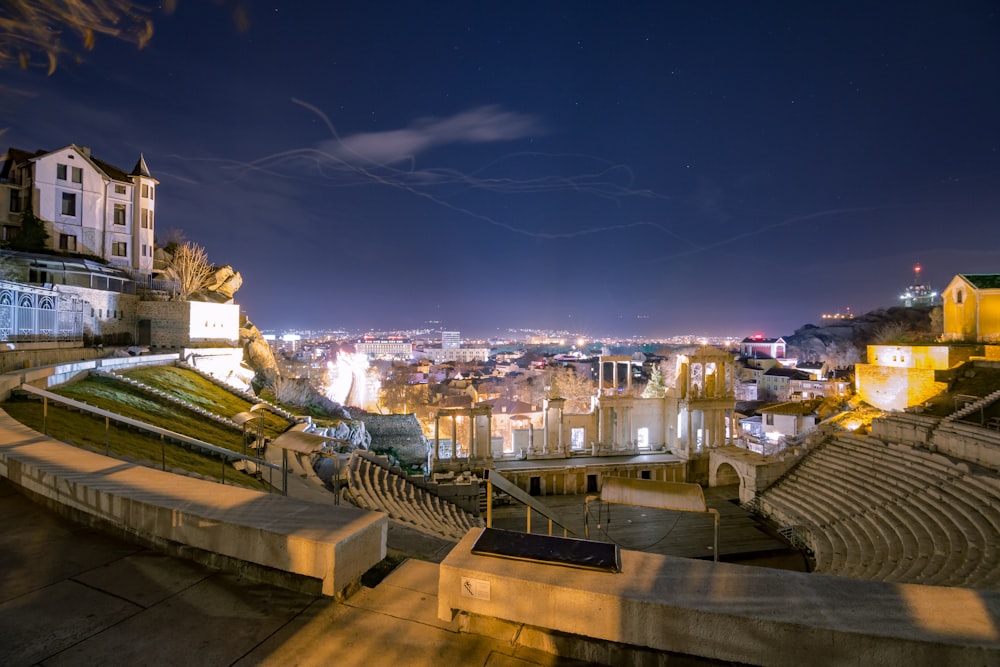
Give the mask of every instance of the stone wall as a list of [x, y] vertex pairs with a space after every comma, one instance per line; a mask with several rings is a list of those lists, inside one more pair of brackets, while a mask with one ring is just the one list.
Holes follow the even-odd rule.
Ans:
[[75, 297], [84, 302], [83, 315], [83, 326], [85, 336], [114, 338], [116, 343], [130, 344], [134, 342], [137, 309], [140, 302], [137, 295], [92, 289], [68, 285], [58, 285], [54, 287], [59, 293]]
[[902, 411], [911, 406], [923, 403], [946, 389], [947, 384], [936, 381], [934, 369], [928, 368], [906, 368], [878, 366], [871, 364], [857, 364], [855, 368], [857, 394], [864, 401], [882, 410]]
[[199, 343], [222, 343], [237, 345], [239, 338], [239, 306], [234, 304], [225, 304], [185, 301], [144, 301], [139, 303], [137, 318], [150, 321], [150, 347], [175, 349]]
[[[577, 465], [570, 459], [565, 461], [567, 467], [554, 468], [541, 466], [534, 469], [512, 468], [499, 468], [499, 472], [512, 483], [527, 493], [531, 493], [531, 481], [533, 477], [539, 478], [539, 487], [540, 495], [560, 495], [579, 494], [600, 490], [602, 478], [606, 476], [641, 478], [643, 472], [649, 472], [649, 479], [660, 481], [672, 481], [683, 482], [687, 481], [687, 465], [683, 462], [654, 463], [656, 462], [626, 464], [622, 463], [608, 463]], [[596, 488], [588, 487], [588, 476], [593, 476]]]

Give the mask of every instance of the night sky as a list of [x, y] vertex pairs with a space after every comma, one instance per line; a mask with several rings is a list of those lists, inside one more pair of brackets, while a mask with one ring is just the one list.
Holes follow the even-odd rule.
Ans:
[[416, 328], [429, 319], [471, 335], [524, 327], [567, 329], [594, 335], [748, 334], [783, 335], [847, 306], [857, 313], [896, 304], [918, 261], [931, 285], [941, 290], [956, 273], [1000, 272], [1000, 10], [995, 2], [776, 3], [418, 2], [231, 3], [181, 0], [172, 14], [154, 13], [155, 34], [145, 49], [101, 35], [79, 64], [65, 57], [52, 77], [42, 69], [0, 69], [2, 146], [54, 149], [72, 143], [91, 147], [94, 155], [129, 170], [141, 151], [160, 185], [157, 195], [157, 235], [176, 228], [207, 249], [212, 262], [232, 265], [245, 279], [236, 300], [259, 328]]

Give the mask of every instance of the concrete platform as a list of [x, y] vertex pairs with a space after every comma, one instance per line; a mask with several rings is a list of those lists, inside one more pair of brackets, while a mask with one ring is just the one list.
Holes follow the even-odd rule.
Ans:
[[435, 666], [443, 664], [491, 667], [520, 667], [582, 664], [508, 642], [459, 631], [459, 623], [437, 620], [437, 565], [418, 561], [405, 561], [375, 588], [363, 588], [344, 602], [257, 583], [153, 551], [68, 521], [22, 496], [7, 480], [0, 481], [0, 663], [6, 667], [81, 665], [363, 665], [367, 667]]

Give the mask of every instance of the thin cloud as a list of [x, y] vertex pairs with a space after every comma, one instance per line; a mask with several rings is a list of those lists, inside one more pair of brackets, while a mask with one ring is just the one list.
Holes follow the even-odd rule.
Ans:
[[416, 121], [406, 128], [379, 132], [359, 133], [322, 142], [320, 150], [338, 159], [352, 163], [362, 162], [384, 165], [413, 159], [420, 153], [439, 146], [460, 143], [485, 143], [507, 141], [543, 134], [544, 130], [535, 116], [506, 111], [495, 105], [488, 105], [462, 112], [446, 118], [424, 118]]

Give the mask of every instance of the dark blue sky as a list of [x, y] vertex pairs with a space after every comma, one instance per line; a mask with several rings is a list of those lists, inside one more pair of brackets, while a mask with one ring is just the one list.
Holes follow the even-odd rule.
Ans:
[[258, 327], [404, 328], [432, 319], [472, 334], [514, 327], [566, 328], [598, 335], [782, 334], [849, 305], [856, 313], [895, 304], [916, 262], [939, 290], [957, 273], [1000, 272], [1000, 12], [994, 2], [780, 3], [385, 2], [277, 3], [181, 0], [172, 15], [155, 14], [155, 34], [145, 50], [101, 36], [79, 64], [65, 59], [50, 78], [42, 70], [0, 70], [6, 98], [0, 105], [0, 143], [26, 149], [89, 145], [96, 156], [129, 169], [141, 151], [158, 180], [157, 230], [177, 229], [245, 276], [237, 299]]

